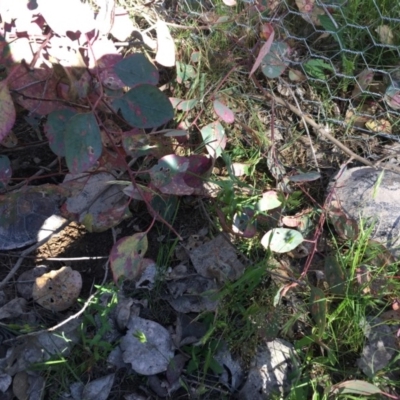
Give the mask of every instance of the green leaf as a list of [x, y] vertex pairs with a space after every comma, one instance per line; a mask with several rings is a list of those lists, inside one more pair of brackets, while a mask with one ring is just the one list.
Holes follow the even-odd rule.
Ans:
[[271, 210], [279, 207], [282, 203], [279, 198], [279, 194], [276, 192], [271, 190], [263, 193], [262, 198], [258, 201], [256, 206], [256, 210], [261, 212]]
[[282, 75], [289, 63], [285, 58], [290, 52], [290, 47], [284, 42], [274, 42], [271, 46], [270, 50], [265, 56], [261, 64], [261, 69], [264, 75], [268, 78], [272, 79], [277, 78]]
[[83, 114], [77, 114], [68, 120], [65, 132], [65, 146], [66, 162], [70, 172], [74, 174], [80, 173], [86, 171], [96, 163], [100, 156], [102, 151], [102, 143], [100, 134], [100, 130], [95, 117], [92, 113], [87, 113]]
[[190, 100], [184, 100], [178, 103], [179, 104], [175, 107], [179, 110], [184, 111], [189, 111], [195, 107], [198, 104], [199, 100], [197, 99], [194, 99]]
[[178, 83], [182, 83], [188, 80], [191, 80], [195, 78], [197, 74], [195, 68], [189, 64], [185, 64], [181, 62], [177, 61], [176, 64], [177, 77], [176, 79]]
[[121, 98], [114, 101], [113, 105], [121, 110], [122, 115], [127, 122], [134, 127], [141, 128], [148, 128], [157, 127], [171, 120], [174, 116], [173, 108], [167, 96], [156, 87], [147, 84], [143, 84], [134, 87], [130, 90]]
[[114, 67], [114, 71], [118, 76], [128, 87], [133, 87], [140, 84], [144, 84], [157, 85], [159, 78], [159, 74], [157, 69], [142, 53], [136, 53], [123, 59], [117, 63]]
[[368, 395], [379, 394], [383, 392], [376, 386], [368, 382], [360, 380], [349, 380], [332, 386], [330, 392], [334, 394], [354, 394], [368, 396]]
[[201, 129], [201, 133], [202, 137], [207, 149], [208, 153], [214, 158], [218, 158], [221, 154], [226, 145], [227, 141], [224, 128], [219, 121], [217, 121], [207, 125]]
[[342, 45], [343, 41], [343, 36], [342, 34], [343, 30], [339, 32], [337, 28], [334, 24], [331, 18], [327, 15], [319, 15], [318, 17], [321, 23], [321, 24], [325, 30], [330, 32], [335, 40], [342, 46], [340, 47], [346, 47]]
[[326, 70], [334, 72], [334, 70], [332, 66], [321, 59], [311, 59], [304, 64], [304, 68], [307, 73], [308, 74], [312, 77], [319, 79], [324, 80], [326, 79], [326, 75], [324, 71]]
[[288, 252], [294, 249], [303, 242], [303, 237], [301, 233], [295, 230], [284, 228], [276, 228], [269, 231], [265, 234], [261, 240], [262, 246], [275, 252], [279, 253], [283, 253]]
[[319, 332], [319, 337], [321, 337], [325, 331], [326, 321], [326, 311], [327, 307], [326, 300], [324, 293], [322, 290], [316, 287], [312, 287], [311, 290], [310, 302], [311, 310], [311, 314], [313, 318], [317, 325]]
[[49, 140], [49, 145], [51, 149], [56, 155], [60, 157], [64, 157], [66, 153], [65, 150], [65, 135], [66, 127], [68, 122], [73, 116], [77, 114], [75, 111], [68, 109], [64, 109], [62, 110], [57, 110], [50, 113], [44, 126], [44, 130], [46, 135]]

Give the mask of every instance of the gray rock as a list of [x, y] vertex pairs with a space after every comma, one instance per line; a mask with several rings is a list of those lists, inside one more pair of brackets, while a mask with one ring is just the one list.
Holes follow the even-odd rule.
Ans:
[[260, 347], [253, 361], [253, 365], [249, 372], [246, 382], [237, 397], [240, 400], [261, 400], [273, 398], [283, 398], [290, 388], [289, 373], [292, 377], [292, 371], [296, 369], [297, 365], [293, 365], [293, 361], [297, 364], [297, 358], [293, 346], [289, 343], [281, 339], [277, 339]]
[[394, 329], [379, 318], [372, 319], [368, 318], [363, 325], [364, 333], [368, 340], [363, 349], [361, 357], [357, 360], [357, 364], [364, 374], [371, 378], [375, 376], [377, 372], [386, 367], [391, 361], [396, 351], [397, 346], [396, 333], [398, 329], [398, 326]]
[[358, 167], [345, 170], [330, 186], [329, 191], [333, 190], [332, 203], [338, 206], [349, 216], [359, 222], [361, 217], [366, 220], [370, 224], [375, 224], [371, 238], [385, 245], [393, 254], [396, 258], [400, 258], [400, 175], [394, 173], [389, 171], [370, 167]]

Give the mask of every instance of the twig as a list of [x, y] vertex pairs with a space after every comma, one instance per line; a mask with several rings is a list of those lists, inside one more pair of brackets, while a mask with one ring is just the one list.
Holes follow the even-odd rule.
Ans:
[[35, 177], [39, 176], [47, 170], [45, 169], [49, 169], [51, 168], [58, 162], [58, 158], [57, 158], [51, 162], [47, 167], [43, 167], [35, 173], [29, 178], [17, 184], [12, 187], [12, 190], [15, 190], [26, 185], [26, 183], [30, 181]]
[[[326, 131], [325, 128], [316, 123], [314, 119], [304, 113], [280, 97], [270, 93], [264, 89], [258, 80], [253, 76], [251, 78], [255, 84], [267, 99], [271, 100], [275, 100], [276, 103], [281, 105], [287, 108], [291, 111], [298, 116], [303, 119], [319, 133], [332, 143], [338, 147], [352, 158], [360, 162], [365, 165], [376, 168], [375, 164], [364, 158], [355, 153], [342, 143]], [[396, 166], [392, 165], [386, 165], [381, 168], [400, 174], [400, 168]]]

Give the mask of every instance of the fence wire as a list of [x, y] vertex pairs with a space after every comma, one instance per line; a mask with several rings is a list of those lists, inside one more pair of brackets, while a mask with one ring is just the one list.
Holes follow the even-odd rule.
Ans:
[[[339, 125], [348, 132], [355, 130], [400, 141], [400, 85], [400, 2], [389, 0], [344, 0], [328, 1], [314, 0], [270, 1], [265, 2], [266, 10], [262, 17], [265, 22], [271, 23], [278, 37], [291, 45], [292, 51], [281, 58], [289, 67], [301, 71], [308, 83], [318, 95], [316, 101], [304, 95], [301, 103], [316, 108], [326, 123]], [[296, 88], [296, 84], [291, 85]]]
[[[373, 135], [383, 136], [400, 142], [400, 1], [395, 0], [237, 0], [239, 6], [252, 7], [256, 9], [264, 22], [271, 24], [274, 28], [276, 41], [283, 41], [291, 46], [288, 54], [280, 55], [282, 61], [288, 68], [281, 77], [280, 87], [289, 85], [301, 98], [301, 104], [307, 109], [315, 109], [322, 118], [318, 122], [340, 126], [348, 132], [356, 130]], [[286, 79], [290, 69], [298, 70], [303, 74], [313, 94], [302, 96], [299, 84]], [[185, 0], [186, 7], [196, 14], [200, 15], [207, 10], [207, 0]], [[214, 8], [219, 0], [215, 0], [211, 3]]]

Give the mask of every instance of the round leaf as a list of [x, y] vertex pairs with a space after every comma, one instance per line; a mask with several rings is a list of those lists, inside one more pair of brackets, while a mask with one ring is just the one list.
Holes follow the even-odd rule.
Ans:
[[137, 128], [148, 128], [157, 127], [167, 122], [174, 117], [174, 113], [173, 108], [168, 98], [157, 88], [151, 85], [145, 84], [136, 86], [130, 90], [120, 99], [114, 102], [114, 106], [120, 109], [123, 116], [128, 123]]
[[262, 198], [257, 203], [256, 209], [261, 212], [277, 208], [278, 207], [282, 204], [280, 200], [279, 201], [278, 193], [274, 191], [271, 190], [264, 193], [263, 192]]
[[77, 114], [68, 121], [65, 133], [65, 144], [66, 160], [69, 171], [73, 174], [84, 172], [94, 165], [100, 156], [102, 151], [102, 144], [100, 130], [95, 117], [92, 113], [87, 113], [83, 114]]
[[290, 52], [290, 47], [284, 42], [274, 42], [271, 46], [270, 50], [263, 59], [261, 66], [262, 71], [264, 75], [268, 78], [273, 79], [278, 77], [282, 75], [288, 64], [288, 62], [283, 58]]
[[142, 261], [148, 246], [147, 234], [140, 232], [129, 237], [125, 237], [117, 241], [110, 252], [110, 265], [113, 275], [114, 281], [117, 282], [122, 277], [133, 280], [134, 279], [139, 278], [142, 272]]
[[234, 114], [230, 108], [229, 108], [219, 100], [214, 100], [213, 105], [215, 113], [225, 122], [228, 123], [233, 123], [235, 118]]
[[136, 53], [125, 58], [118, 62], [114, 67], [114, 71], [117, 75], [127, 86], [132, 87], [140, 84], [144, 84], [157, 85], [159, 78], [159, 74], [156, 68], [144, 55], [140, 53]]
[[57, 110], [50, 113], [44, 126], [44, 130], [46, 135], [49, 140], [49, 145], [51, 149], [57, 156], [61, 157], [65, 157], [65, 129], [69, 120], [77, 113], [69, 109], [64, 109], [62, 110]]
[[291, 229], [283, 228], [275, 228], [266, 233], [263, 237], [261, 241], [262, 246], [275, 252], [279, 253], [283, 253], [288, 252], [294, 249], [303, 242], [303, 237], [301, 233], [297, 231]]

